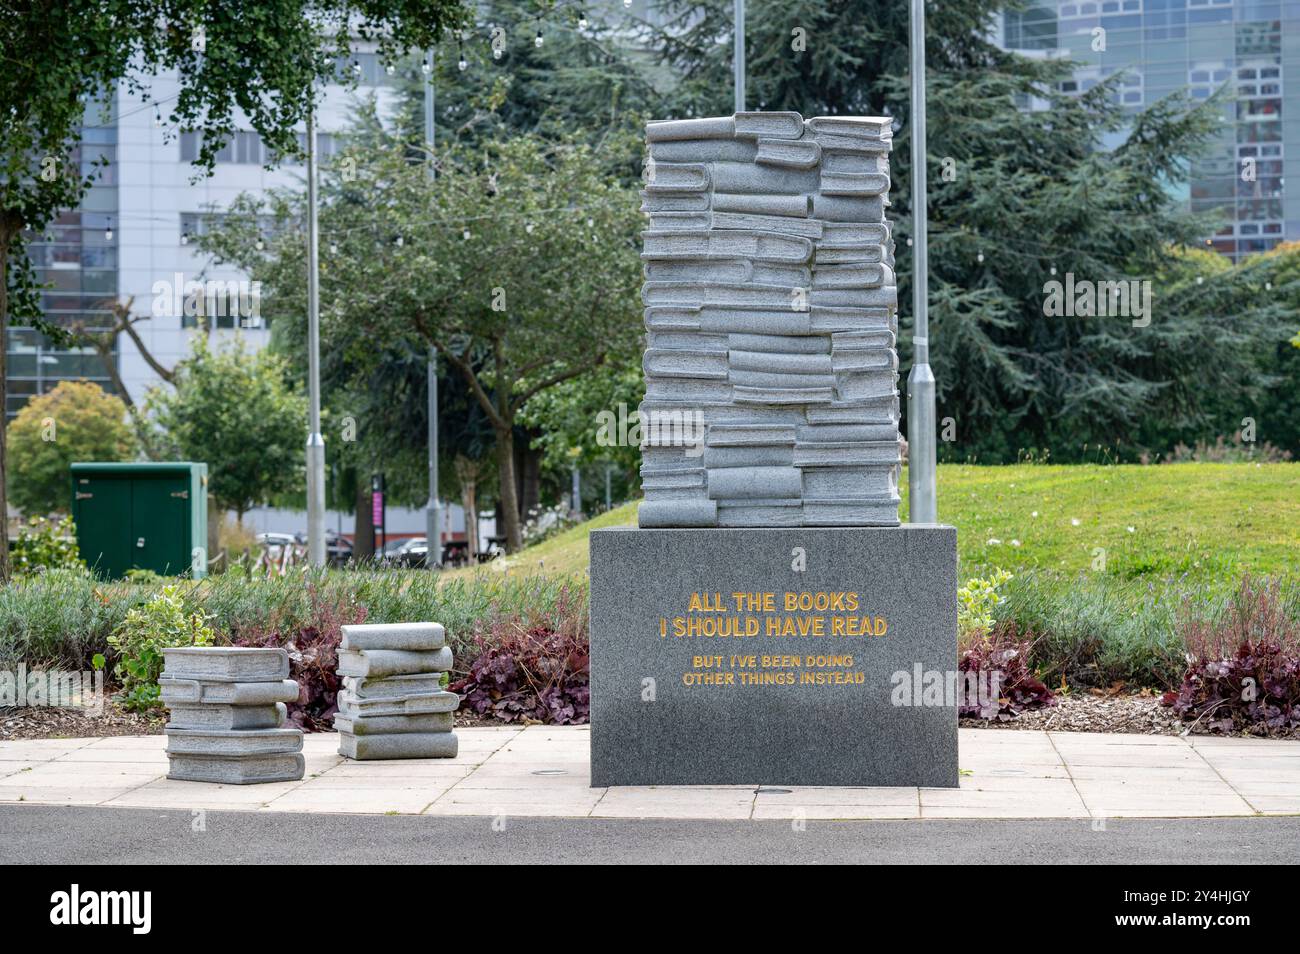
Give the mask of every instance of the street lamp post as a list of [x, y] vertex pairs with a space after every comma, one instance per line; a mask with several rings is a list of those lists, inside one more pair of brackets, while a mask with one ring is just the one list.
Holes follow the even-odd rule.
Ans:
[[321, 429], [318, 234], [317, 195], [317, 164], [314, 117], [314, 109], [310, 109], [306, 121], [306, 161], [308, 213], [308, 274], [307, 279], [308, 303], [308, 357], [309, 431], [306, 446], [308, 531], [308, 559], [313, 566], [323, 566], [326, 561], [325, 518], [325, 444]]
[[734, 51], [733, 55], [734, 77], [734, 102], [735, 112], [744, 112], [746, 95], [745, 86], [745, 0], [734, 0]]
[[[429, 347], [427, 363], [428, 420], [427, 431], [427, 442], [429, 493], [426, 511], [426, 566], [432, 570], [441, 565], [441, 509], [439, 493], [438, 430], [438, 381], [435, 349]], [[427, 56], [428, 71], [426, 75], [424, 95], [424, 115], [426, 138], [430, 152], [428, 164], [430, 178], [436, 175], [433, 153], [435, 138], [435, 105], [433, 80], [434, 50], [430, 49]], [[476, 520], [478, 515], [466, 513], [465, 521]]]
[[914, 313], [913, 364], [907, 380], [909, 487], [909, 523], [937, 523], [935, 379], [929, 364], [928, 319], [927, 305], [928, 291], [925, 66], [924, 0], [911, 0], [910, 34], [911, 86], [911, 151], [913, 242], [913, 309]]

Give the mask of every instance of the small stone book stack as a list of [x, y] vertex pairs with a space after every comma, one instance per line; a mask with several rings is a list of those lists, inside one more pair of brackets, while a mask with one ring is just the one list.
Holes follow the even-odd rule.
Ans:
[[339, 755], [358, 760], [456, 757], [459, 743], [454, 732], [454, 714], [459, 704], [458, 694], [441, 689], [442, 675], [452, 669], [453, 656], [442, 625], [435, 623], [365, 624], [343, 626], [338, 671], [345, 686], [339, 694], [335, 726], [340, 736]]
[[298, 699], [299, 685], [289, 678], [288, 652], [278, 648], [184, 647], [164, 649], [164, 670], [159, 680], [162, 699], [171, 712], [166, 728], [170, 779], [235, 784], [299, 780], [305, 776], [302, 729], [284, 727], [288, 702]]

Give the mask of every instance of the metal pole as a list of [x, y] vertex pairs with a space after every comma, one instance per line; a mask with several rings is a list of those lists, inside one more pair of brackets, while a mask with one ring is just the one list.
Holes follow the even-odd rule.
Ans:
[[580, 472], [578, 467], [574, 466], [572, 473], [572, 510], [575, 515], [581, 512]]
[[911, 0], [910, 36], [911, 72], [911, 153], [913, 240], [913, 308], [914, 312], [913, 363], [907, 380], [909, 463], [909, 523], [937, 523], [935, 380], [929, 364], [927, 299], [928, 295], [927, 194], [926, 167], [925, 41], [924, 0]]
[[[436, 351], [430, 346], [427, 361], [428, 424], [427, 429], [427, 442], [429, 493], [426, 511], [426, 566], [432, 570], [441, 566], [441, 506], [439, 496], [438, 433], [438, 387]], [[432, 47], [428, 52], [429, 71], [426, 77], [424, 103], [425, 132], [429, 150], [429, 174], [432, 179], [436, 174], [433, 158], [435, 139], [435, 105], [433, 79], [434, 53]], [[466, 513], [467, 529], [468, 521], [477, 519], [476, 515]]]
[[321, 429], [319, 302], [317, 181], [314, 109], [308, 111], [306, 123], [306, 159], [308, 214], [308, 356], [309, 432], [306, 448], [308, 529], [308, 559], [313, 566], [324, 566], [326, 561], [325, 518], [325, 444]]
[[736, 112], [744, 112], [746, 95], [745, 84], [745, 4], [744, 0], [734, 0], [734, 51], [733, 55], [734, 77], [734, 104]]

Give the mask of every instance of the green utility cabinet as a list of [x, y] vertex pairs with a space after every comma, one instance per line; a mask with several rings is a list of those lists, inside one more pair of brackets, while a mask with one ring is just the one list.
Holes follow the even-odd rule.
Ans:
[[72, 511], [81, 557], [99, 577], [120, 578], [130, 569], [148, 569], [164, 575], [189, 574], [194, 577], [206, 576], [207, 506], [207, 464], [186, 462], [152, 462], [144, 463], [71, 463]]

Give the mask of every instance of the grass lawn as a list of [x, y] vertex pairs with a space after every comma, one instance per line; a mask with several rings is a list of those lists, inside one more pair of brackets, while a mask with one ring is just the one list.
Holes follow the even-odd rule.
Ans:
[[[963, 575], [971, 576], [993, 565], [1018, 572], [1033, 569], [1070, 578], [1086, 570], [1124, 579], [1181, 577], [1190, 581], [1225, 582], [1243, 571], [1300, 578], [1300, 464], [1229, 464], [1189, 463], [1169, 465], [940, 465], [938, 477], [940, 519], [957, 527]], [[592, 528], [635, 524], [635, 502], [600, 516], [519, 553], [506, 563], [512, 571], [583, 574], [588, 562], [586, 536]], [[499, 563], [484, 569], [455, 571], [448, 577], [505, 570]], [[906, 479], [903, 475], [903, 513], [906, 520]]]

